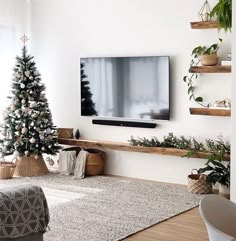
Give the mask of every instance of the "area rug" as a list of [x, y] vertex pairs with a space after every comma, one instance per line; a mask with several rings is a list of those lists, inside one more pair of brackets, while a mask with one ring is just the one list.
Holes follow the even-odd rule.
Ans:
[[44, 235], [45, 241], [116, 241], [121, 240], [128, 236], [183, 212], [197, 206], [202, 196], [189, 193], [185, 187], [146, 181], [103, 176], [90, 177], [80, 180], [75, 180], [70, 176], [64, 176], [57, 174], [49, 174], [41, 177], [23, 178], [15, 178], [7, 180], [0, 180], [0, 187], [8, 185], [30, 183], [42, 186], [48, 201], [51, 219], [50, 222], [50, 230]]

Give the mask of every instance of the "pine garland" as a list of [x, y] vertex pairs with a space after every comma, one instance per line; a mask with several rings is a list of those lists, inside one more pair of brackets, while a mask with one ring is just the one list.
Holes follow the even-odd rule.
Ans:
[[173, 134], [174, 133], [169, 133], [168, 135], [163, 137], [163, 141], [161, 141], [156, 137], [152, 137], [149, 139], [144, 137], [144, 138], [139, 137], [135, 139], [132, 135], [130, 140], [128, 140], [129, 143], [134, 146], [155, 147], [162, 147], [171, 148], [184, 149], [189, 150], [189, 152], [186, 156], [191, 156], [196, 152], [198, 151], [214, 153], [221, 153], [222, 155], [226, 154], [230, 154], [230, 144], [228, 141], [224, 142], [220, 137], [218, 140], [205, 139], [205, 143], [198, 141], [193, 137], [185, 138], [187, 137], [182, 136], [178, 137]]

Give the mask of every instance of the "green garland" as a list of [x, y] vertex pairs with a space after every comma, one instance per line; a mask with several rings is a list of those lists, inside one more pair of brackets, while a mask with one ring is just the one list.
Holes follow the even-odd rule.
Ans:
[[152, 137], [149, 139], [144, 137], [144, 138], [139, 137], [135, 138], [131, 135], [131, 139], [127, 141], [133, 146], [155, 147], [162, 147], [171, 148], [184, 149], [189, 150], [188, 157], [191, 157], [195, 152], [199, 151], [208, 152], [222, 156], [226, 154], [230, 154], [230, 144], [227, 140], [226, 142], [220, 138], [216, 140], [207, 139], [206, 138], [205, 143], [198, 141], [193, 137], [185, 138], [187, 137], [182, 136], [178, 137], [173, 134], [174, 133], [169, 133], [168, 135], [163, 137], [163, 141], [161, 141], [156, 137]]

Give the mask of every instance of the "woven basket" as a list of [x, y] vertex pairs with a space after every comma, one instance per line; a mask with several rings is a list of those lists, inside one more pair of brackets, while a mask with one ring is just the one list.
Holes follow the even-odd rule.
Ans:
[[58, 134], [58, 138], [72, 139], [73, 137], [73, 128], [58, 128], [57, 130]]
[[22, 157], [17, 159], [16, 163], [16, 167], [15, 171], [14, 176], [39, 176], [47, 174], [49, 172], [47, 167], [42, 156], [38, 156], [37, 160], [34, 155], [29, 155], [31, 156], [24, 156]]
[[7, 179], [12, 178], [13, 175], [15, 170], [16, 166], [14, 163], [10, 162], [0, 162], [0, 179]]
[[208, 183], [207, 180], [207, 176], [204, 174], [193, 174], [193, 169], [190, 175], [188, 175], [188, 188], [189, 192], [195, 193], [198, 194], [204, 194], [211, 193], [212, 191], [212, 187], [211, 183]]
[[[85, 175], [88, 176], [100, 175], [103, 174], [105, 163], [105, 152], [102, 151], [97, 149], [84, 149], [89, 152], [88, 156], [87, 157], [85, 169]], [[63, 149], [63, 151], [76, 151], [76, 156], [80, 152], [81, 148], [76, 146], [72, 147], [68, 147]]]
[[103, 151], [95, 149], [87, 149], [85, 150], [89, 152], [86, 163], [85, 174], [88, 176], [100, 175], [103, 174], [104, 167], [105, 163], [105, 154]]

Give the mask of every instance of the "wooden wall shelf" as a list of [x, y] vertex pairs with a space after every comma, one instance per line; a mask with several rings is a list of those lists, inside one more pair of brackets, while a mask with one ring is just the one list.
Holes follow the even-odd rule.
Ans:
[[189, 72], [192, 73], [231, 73], [231, 66], [222, 66], [216, 65], [218, 66], [194, 66], [190, 67]]
[[200, 22], [190, 22], [191, 28], [194, 29], [204, 29], [215, 28], [219, 28], [219, 25], [217, 21], [202, 21]]
[[[59, 144], [69, 145], [74, 146], [78, 146], [86, 148], [107, 148], [113, 150], [125, 151], [134, 152], [138, 152], [154, 154], [166, 155], [183, 157], [184, 156], [188, 153], [188, 150], [179, 149], [173, 148], [151, 147], [134, 146], [124, 143], [115, 142], [107, 141], [103, 141], [76, 139], [65, 139], [59, 138], [58, 140]], [[207, 159], [209, 154], [208, 152], [198, 152], [193, 156], [191, 157], [196, 158]], [[229, 161], [230, 157], [226, 155], [225, 160]]]
[[230, 117], [231, 115], [231, 110], [229, 109], [223, 109], [215, 108], [217, 109], [211, 108], [190, 108], [190, 113], [194, 115], [204, 115], [215, 116], [219, 116]]

